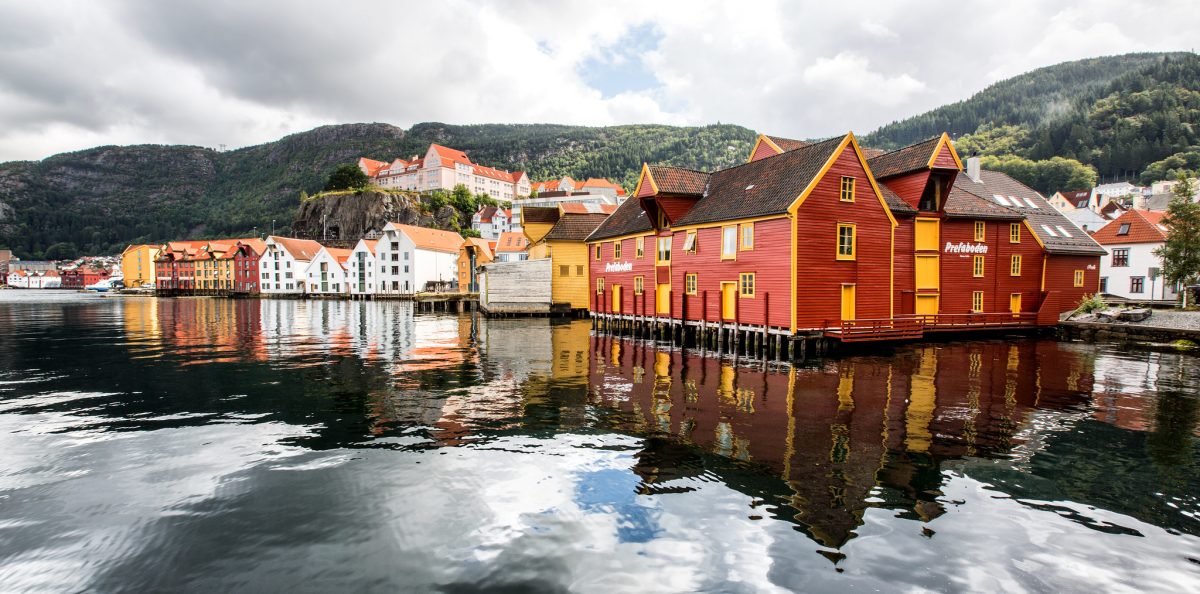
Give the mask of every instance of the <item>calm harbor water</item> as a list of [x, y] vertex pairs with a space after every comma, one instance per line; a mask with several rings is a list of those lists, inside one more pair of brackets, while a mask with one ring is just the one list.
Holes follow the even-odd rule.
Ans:
[[414, 313], [409, 304], [99, 297], [72, 293], [4, 291], [0, 293], [0, 591], [285, 591], [756, 592], [787, 591], [1199, 591], [1200, 578], [1200, 359], [1190, 354], [1027, 339], [922, 344], [788, 367], [703, 359], [639, 343], [590, 335], [589, 324]]

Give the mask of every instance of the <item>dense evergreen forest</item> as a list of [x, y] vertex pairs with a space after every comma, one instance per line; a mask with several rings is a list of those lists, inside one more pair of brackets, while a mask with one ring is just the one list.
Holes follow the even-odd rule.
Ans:
[[[955, 137], [961, 155], [982, 154], [988, 166], [1007, 170], [1043, 192], [1088, 187], [1091, 183], [1124, 180], [1142, 184], [1173, 177], [1179, 172], [1200, 170], [1200, 56], [1189, 53], [1137, 54], [1083, 60], [1044, 68], [994, 84], [970, 98], [884, 127], [867, 136], [864, 141], [883, 147], [902, 146], [948, 130]], [[1077, 164], [1093, 169], [1091, 180]], [[1051, 169], [1071, 173], [1063, 175], [1048, 174]]]
[[[529, 172], [531, 179], [607, 177], [631, 189], [643, 161], [710, 170], [744, 162], [756, 132], [734, 125], [679, 127], [648, 125], [593, 127], [553, 125], [452, 125], [425, 122], [406, 130], [385, 124], [352, 124], [321, 127], [264, 144], [225, 152], [186, 146], [102, 147], [50, 157], [42, 161], [0, 163], [0, 247], [10, 247], [23, 259], [119, 252], [127, 243], [239, 235], [275, 229], [285, 233], [296, 214], [301, 194], [318, 192], [333, 169], [363, 156], [381, 160], [421, 155], [432, 141], [465, 150], [478, 163]], [[1189, 53], [1143, 54], [1088, 59], [1040, 69], [992, 85], [968, 99], [882, 128], [862, 138], [864, 145], [893, 149], [949, 130], [963, 156], [982, 154], [988, 167], [1004, 170], [1044, 193], [1087, 187], [1099, 181], [1126, 179], [1145, 183], [1200, 169], [1200, 57]]]

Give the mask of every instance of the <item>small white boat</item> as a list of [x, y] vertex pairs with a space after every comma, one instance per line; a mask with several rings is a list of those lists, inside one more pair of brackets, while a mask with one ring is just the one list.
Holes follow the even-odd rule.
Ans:
[[114, 279], [108, 278], [110, 279], [103, 279], [90, 285], [85, 286], [84, 289], [88, 291], [101, 292], [109, 292], [113, 287]]

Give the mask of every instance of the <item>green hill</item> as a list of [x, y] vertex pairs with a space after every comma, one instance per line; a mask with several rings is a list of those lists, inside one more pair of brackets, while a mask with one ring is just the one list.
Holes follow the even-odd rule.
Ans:
[[755, 132], [733, 125], [682, 127], [643, 125], [596, 127], [549, 125], [452, 125], [425, 122], [406, 130], [385, 124], [352, 124], [321, 127], [265, 144], [224, 152], [197, 147], [152, 145], [97, 148], [54, 156], [38, 162], [0, 163], [0, 245], [9, 246], [22, 258], [120, 252], [127, 243], [238, 235], [269, 229], [273, 220], [283, 233], [296, 215], [300, 192], [317, 193], [332, 170], [363, 155], [380, 160], [423, 154], [432, 141], [464, 150], [478, 163], [528, 172], [533, 180], [562, 177], [607, 177], [632, 189], [642, 162], [656, 162], [703, 169], [726, 167], [743, 161], [754, 143]]
[[[1044, 68], [996, 83], [965, 100], [887, 125], [864, 137], [864, 142], [873, 146], [898, 147], [947, 131], [958, 140], [959, 153], [1010, 158], [993, 160], [993, 166], [1014, 162], [1014, 172], [1029, 168], [1028, 162], [1042, 162], [1058, 156], [1092, 166], [1104, 182], [1123, 179], [1145, 183], [1169, 177], [1181, 169], [1200, 170], [1200, 56], [1190, 53], [1143, 53], [1081, 60]], [[1042, 192], [1068, 188], [1038, 187]]]

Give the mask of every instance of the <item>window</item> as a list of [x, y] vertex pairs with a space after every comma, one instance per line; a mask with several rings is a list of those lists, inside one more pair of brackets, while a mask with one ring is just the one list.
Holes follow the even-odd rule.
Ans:
[[1139, 276], [1137, 277], [1130, 277], [1130, 293], [1143, 293], [1144, 287], [1144, 277]]
[[613, 249], [614, 259], [620, 259], [622, 256], [622, 245], [621, 241], [617, 241], [613, 243]]
[[838, 224], [837, 252], [836, 255], [836, 260], [854, 260], [856, 256], [856, 242], [855, 225], [851, 224]]
[[697, 273], [689, 273], [685, 275], [685, 293], [688, 295], [697, 295]]
[[604, 278], [598, 278], [596, 282], [596, 293], [604, 293]]
[[985, 242], [985, 237], [986, 225], [984, 221], [976, 221], [974, 224], [974, 241], [979, 242]]
[[576, 265], [576, 276], [583, 276], [584, 274], [584, 266], [582, 265]]
[[993, 197], [995, 201], [1003, 206], [1012, 206], [1004, 196], [998, 194], [994, 194]]
[[670, 262], [671, 258], [671, 236], [659, 237], [657, 241], [658, 251], [657, 258], [660, 263]]
[[1130, 230], [1130, 223], [1122, 223], [1119, 228], [1117, 235], [1128, 235]]
[[973, 258], [973, 277], [983, 277], [985, 269], [985, 257], [981, 255], [975, 255]]
[[1055, 227], [1063, 237], [1073, 237], [1071, 233], [1067, 229], [1060, 225], [1056, 225]]
[[1042, 227], [1045, 233], [1046, 233], [1051, 237], [1058, 237], [1057, 232], [1048, 225], [1043, 224]]
[[559, 265], [559, 277], [568, 277], [570, 272], [570, 265]]
[[601, 253], [602, 245], [600, 244], [596, 244], [594, 248], [594, 259], [596, 260], [600, 260], [601, 258]]
[[1020, 243], [1021, 240], [1020, 223], [1010, 223], [1010, 243]]
[[841, 177], [841, 184], [840, 201], [845, 202], [854, 202], [855, 186], [855, 178], [851, 177]]
[[1018, 255], [1011, 256], [1010, 273], [1011, 276], [1020, 276], [1021, 272], [1021, 264], [1022, 256]]
[[1112, 261], [1111, 265], [1114, 267], [1128, 267], [1129, 254], [1130, 248], [1114, 248], [1112, 251]]
[[753, 223], [747, 223], [740, 226], [741, 232], [741, 237], [740, 250], [751, 250], [754, 246], [754, 230]]
[[974, 291], [972, 294], [972, 311], [977, 313], [983, 311], [983, 307], [984, 291]]
[[683, 252], [696, 253], [696, 231], [688, 231], [685, 238], [685, 242], [683, 248]]
[[642, 276], [635, 276], [634, 279], [634, 295], [642, 295], [644, 290], [644, 280]]
[[721, 255], [722, 259], [732, 259], [736, 258], [737, 240], [737, 226], [728, 226], [722, 228], [722, 246]]
[[1074, 270], [1074, 287], [1084, 287], [1084, 270]]
[[1100, 277], [1100, 286], [1099, 293], [1107, 293], [1107, 289], [1108, 279], [1107, 277]]
[[755, 295], [755, 273], [741, 273], [739, 277], [740, 296], [751, 298]]
[[644, 255], [644, 237], [637, 237], [635, 241], [636, 249], [636, 257], [641, 259]]

